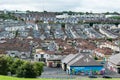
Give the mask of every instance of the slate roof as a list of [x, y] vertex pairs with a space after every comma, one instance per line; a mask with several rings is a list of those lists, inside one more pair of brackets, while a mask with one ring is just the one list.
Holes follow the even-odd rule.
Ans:
[[92, 56], [88, 54], [78, 54], [80, 55], [76, 55], [78, 56], [72, 60], [67, 64], [70, 66], [104, 66], [98, 62], [94, 60]]
[[57, 58], [50, 58], [46, 60], [48, 61], [60, 61], [64, 58], [63, 57], [59, 57]]
[[71, 59], [75, 57], [75, 55], [73, 54], [69, 54], [69, 55], [65, 57], [62, 61], [62, 63], [68, 63]]
[[119, 54], [113, 55], [109, 58], [109, 61], [116, 65], [120, 65], [120, 52]]
[[102, 54], [107, 55], [112, 55], [113, 51], [109, 48], [97, 48], [94, 50]]
[[68, 64], [68, 63], [78, 57], [80, 53], [76, 53], [78, 54], [74, 54], [70, 56], [68, 56], [63, 59], [64, 61], [64, 63]]

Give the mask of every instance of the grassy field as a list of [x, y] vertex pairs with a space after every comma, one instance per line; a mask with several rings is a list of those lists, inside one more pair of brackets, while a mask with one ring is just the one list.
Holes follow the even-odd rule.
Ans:
[[92, 79], [88, 78], [82, 78], [70, 79], [48, 79], [40, 78], [36, 79], [32, 78], [34, 79], [24, 78], [20, 78], [12, 77], [4, 76], [0, 76], [0, 80], [120, 80], [120, 78], [107, 79], [98, 78], [94, 79], [90, 78]]

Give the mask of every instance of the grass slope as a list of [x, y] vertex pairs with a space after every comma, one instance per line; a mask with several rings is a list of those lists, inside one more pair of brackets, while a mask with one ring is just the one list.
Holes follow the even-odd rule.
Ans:
[[47, 79], [43, 78], [37, 78], [39, 79], [33, 78], [34, 79], [30, 78], [32, 79], [28, 78], [19, 78], [6, 76], [0, 76], [0, 80], [120, 80], [120, 78], [107, 79], [99, 78], [94, 79], [90, 78], [92, 79], [88, 78], [82, 78], [70, 79], [49, 79], [45, 78]]

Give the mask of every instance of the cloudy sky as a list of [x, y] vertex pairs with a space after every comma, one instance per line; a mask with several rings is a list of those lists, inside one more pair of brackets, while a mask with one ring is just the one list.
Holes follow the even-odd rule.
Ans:
[[120, 12], [120, 0], [0, 0], [0, 10], [5, 10], [3, 9], [12, 10], [20, 10], [24, 11], [28, 10], [37, 11], [44, 11], [42, 10], [51, 11], [71, 11], [84, 12], [88, 12], [92, 11], [93, 12], [116, 12], [114, 11]]

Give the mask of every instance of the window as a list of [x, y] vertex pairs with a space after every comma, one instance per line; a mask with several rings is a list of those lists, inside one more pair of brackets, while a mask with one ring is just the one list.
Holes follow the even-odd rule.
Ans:
[[38, 55], [35, 56], [38, 57]]
[[16, 53], [11, 53], [13, 55]]
[[54, 58], [54, 56], [52, 55], [49, 56], [52, 58]]
[[41, 54], [41, 58], [44, 58], [44, 56], [45, 55]]

